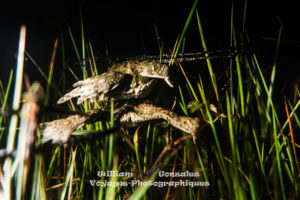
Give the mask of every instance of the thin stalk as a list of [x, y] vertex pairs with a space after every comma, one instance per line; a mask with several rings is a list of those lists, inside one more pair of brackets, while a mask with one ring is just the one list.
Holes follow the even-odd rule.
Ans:
[[[215, 74], [214, 74], [212, 65], [209, 58], [208, 59], [208, 54], [205, 54], [206, 58], [207, 56], [206, 60], [210, 76], [211, 80], [213, 86], [217, 101], [219, 102], [219, 96], [218, 92], [216, 79]], [[207, 48], [204, 36], [204, 34], [200, 20], [199, 15], [197, 9], [196, 12], [198, 27], [199, 31], [202, 45], [203, 49], [203, 51], [207, 51]]]
[[245, 32], [246, 22], [246, 18], [247, 4], [247, 0], [245, 0], [244, 6], [243, 19], [242, 32], [244, 33]]
[[238, 80], [239, 92], [240, 98], [239, 98], [241, 105], [241, 114], [243, 118], [245, 115], [245, 105], [243, 86], [243, 79], [242, 77], [240, 63], [238, 55], [235, 59], [236, 63], [237, 71]]
[[294, 137], [293, 130], [290, 117], [286, 101], [285, 99], [285, 108], [287, 116], [288, 122], [289, 120], [289, 125], [291, 140], [293, 150], [294, 156], [294, 157], [296, 164], [298, 172], [298, 175], [300, 175], [300, 169], [297, 155], [296, 150]]
[[[174, 58], [176, 58], [177, 54], [178, 54], [184, 40], [185, 35], [191, 22], [194, 12], [195, 13], [197, 2], [198, 4], [198, 0], [195, 0], [191, 10], [189, 14], [185, 24], [182, 32], [179, 39], [176, 49], [174, 53]], [[173, 59], [171, 63], [172, 64], [174, 64], [175, 59]]]
[[83, 191], [85, 179], [85, 174], [87, 173], [88, 169], [88, 158], [90, 154], [90, 146], [91, 145], [87, 144], [85, 146], [84, 154], [85, 153], [83, 165], [83, 168], [81, 178], [80, 185], [79, 196], [81, 200], [83, 197], [84, 189]]
[[[230, 101], [232, 105], [231, 106], [231, 113], [234, 113], [234, 104], [233, 85], [234, 87], [233, 80], [233, 61], [234, 60], [230, 59], [229, 69], [230, 83]], [[234, 30], [235, 32], [233, 20], [234, 18], [234, 0], [232, 2], [231, 12], [230, 29], [230, 47], [233, 48], [235, 47], [233, 39], [234, 39]]]
[[[72, 177], [71, 179], [73, 172], [76, 154], [77, 148], [75, 148], [75, 149], [72, 153], [72, 159], [67, 172], [65, 181], [64, 185], [60, 198], [62, 200], [66, 199], [65, 198], [68, 186], [69, 184], [69, 187], [72, 187]], [[70, 197], [69, 195], [69, 197], [68, 200]]]
[[204, 178], [205, 181], [209, 181], [207, 176], [204, 164], [202, 160], [201, 155], [196, 145], [195, 147], [198, 158], [201, 169], [203, 174]]
[[[138, 138], [139, 128], [137, 128], [134, 134], [134, 144], [136, 156], [136, 160], [138, 165], [138, 169], [141, 173], [142, 169], [140, 161], [140, 156], [138, 146], [139, 148], [138, 142]], [[140, 174], [142, 180], [142, 175], [140, 172]]]
[[231, 104], [229, 100], [228, 94], [226, 91], [226, 95], [227, 111], [228, 127], [230, 139], [231, 148], [233, 164], [235, 179], [239, 180], [238, 179], [237, 161], [236, 158], [236, 145], [233, 129], [233, 124], [231, 116], [231, 112], [230, 106]]
[[281, 24], [280, 29], [278, 35], [277, 43], [276, 46], [276, 50], [274, 58], [274, 61], [272, 69], [270, 84], [268, 92], [267, 110], [267, 113], [269, 113], [269, 112], [272, 96], [274, 83], [275, 79], [276, 69], [276, 65], [278, 57], [279, 49], [281, 38], [283, 28]]
[[93, 65], [94, 66], [93, 69], [94, 73], [93, 76], [95, 76], [99, 74], [98, 71], [96, 62], [93, 50], [90, 40], [89, 42], [89, 46], [91, 54]]
[[272, 111], [273, 126], [274, 140], [276, 156], [277, 166], [280, 183], [281, 190], [282, 194], [282, 198], [285, 200], [286, 198], [285, 192], [284, 185], [283, 175], [281, 166], [280, 151], [280, 145], [277, 136], [277, 130], [275, 116], [275, 111], [273, 110], [272, 109], [273, 113]]
[[190, 82], [187, 76], [186, 75], [184, 70], [182, 66], [181, 65], [180, 63], [179, 65], [181, 70], [183, 75], [184, 75], [185, 78], [190, 90], [192, 93], [195, 100], [199, 102], [198, 98], [193, 88], [193, 87]]
[[162, 44], [161, 39], [158, 32], [158, 29], [155, 23], [154, 26], [154, 27], [157, 40], [159, 52], [160, 58], [160, 62], [161, 62], [163, 51], [163, 42]]
[[185, 101], [183, 96], [182, 91], [180, 86], [178, 86], [179, 91], [180, 95], [181, 101], [179, 104], [182, 110], [187, 117], [188, 115], [188, 113]]
[[143, 171], [146, 172], [147, 168], [148, 160], [148, 156], [149, 152], [148, 151], [149, 147], [150, 135], [150, 129], [151, 127], [149, 123], [147, 130], [146, 137], [146, 142], [144, 150], [145, 154], [144, 152], [144, 158], [143, 163], [144, 161], [144, 167]]
[[[16, 71], [15, 86], [13, 100], [12, 108], [15, 110], [18, 110], [20, 106], [21, 98], [22, 83], [23, 77], [24, 55], [25, 49], [26, 27], [22, 25], [20, 32], [20, 37], [18, 51], [17, 67]], [[4, 180], [3, 195], [4, 199], [11, 199], [11, 183], [13, 175], [12, 172], [12, 160], [9, 158], [5, 161], [4, 165], [6, 168], [4, 175]], [[6, 150], [9, 152], [13, 151], [15, 142], [15, 139], [18, 121], [18, 117], [15, 115], [13, 115], [10, 121], [8, 137], [7, 141]]]
[[84, 34], [83, 19], [82, 12], [80, 8], [80, 12], [81, 28], [81, 37], [82, 53], [82, 61], [83, 75], [83, 79], [86, 79], [87, 78], [86, 63], [85, 46], [85, 39]]
[[78, 49], [75, 42], [71, 29], [69, 25], [67, 25], [67, 28], [72, 42], [74, 50], [75, 50], [75, 53], [77, 57], [78, 61], [80, 61], [80, 59], [81, 59], [79, 54]]
[[[1, 107], [1, 111], [4, 111], [7, 105], [7, 101], [9, 96], [9, 91], [10, 93], [11, 86], [13, 75], [13, 70], [11, 70], [10, 73], [7, 86], [6, 91], [4, 95], [4, 97], [3, 102]], [[0, 128], [2, 125], [3, 116], [1, 115], [0, 115]], [[2, 135], [1, 133], [0, 137], [0, 141], [1, 141]]]
[[55, 40], [55, 41], [53, 50], [50, 63], [49, 67], [49, 71], [47, 83], [47, 87], [44, 101], [44, 105], [48, 105], [49, 104], [50, 92], [50, 88], [52, 83], [53, 71], [54, 61], [55, 63], [56, 52], [58, 44], [58, 39]]

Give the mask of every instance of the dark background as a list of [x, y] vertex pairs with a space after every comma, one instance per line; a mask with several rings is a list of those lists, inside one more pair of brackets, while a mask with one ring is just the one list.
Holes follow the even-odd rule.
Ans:
[[[24, 24], [27, 26], [26, 49], [42, 68], [47, 71], [55, 39], [64, 33], [66, 42], [71, 45], [66, 26], [69, 23], [79, 48], [81, 44], [80, 15], [80, 8], [82, 9], [85, 33], [86, 39], [91, 41], [96, 56], [104, 56], [106, 48], [111, 56], [129, 56], [143, 54], [158, 54], [158, 48], [154, 28], [154, 23], [156, 24], [166, 52], [173, 48], [175, 41], [182, 29], [192, 6], [194, 1], [141, 1], [137, 2], [131, 1], [126, 2], [108, 1], [85, 1], [59, 2], [51, 1], [47, 2], [41, 1], [36, 3], [24, 2], [10, 2], [0, 6], [0, 79], [5, 82], [11, 68], [15, 68], [20, 25]], [[283, 31], [279, 62], [284, 73], [295, 70], [293, 74], [299, 74], [299, 51], [300, 43], [298, 26], [299, 16], [297, 6], [282, 2], [266, 1], [254, 1], [248, 0], [247, 19], [246, 27], [255, 50], [262, 59], [266, 68], [270, 68], [274, 57], [276, 40], [279, 30], [279, 18], [283, 23]], [[209, 49], [221, 49], [229, 46], [229, 40], [231, 1], [214, 0], [208, 1], [199, 0], [197, 7], [200, 17]], [[197, 23], [194, 16], [192, 24], [188, 32], [186, 50], [188, 52], [201, 50], [199, 35], [197, 28]], [[243, 1], [235, 1], [235, 18], [236, 28], [240, 30], [243, 13]], [[29, 74], [32, 79], [42, 79], [34, 65], [25, 66], [25, 73]], [[73, 48], [68, 48], [66, 57], [69, 65], [77, 59]]]

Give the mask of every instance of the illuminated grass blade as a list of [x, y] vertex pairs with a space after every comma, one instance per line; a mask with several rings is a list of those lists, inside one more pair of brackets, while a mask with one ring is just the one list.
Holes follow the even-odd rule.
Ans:
[[198, 98], [193, 88], [193, 87], [190, 82], [188, 78], [185, 73], [184, 69], [182, 67], [180, 63], [179, 65], [181, 70], [183, 75], [184, 75], [185, 78], [191, 92], [192, 92], [193, 96], [195, 99], [195, 100], [199, 102]]
[[85, 47], [85, 39], [84, 34], [83, 19], [82, 12], [80, 8], [80, 12], [81, 26], [81, 38], [82, 54], [82, 63], [83, 75], [83, 79], [86, 79], [87, 78], [86, 63], [86, 57], [85, 52], [86, 54]]
[[[26, 28], [27, 27], [23, 26], [21, 27], [20, 36], [17, 64], [15, 83], [15, 86], [13, 99], [13, 103], [12, 105], [13, 109], [18, 110], [20, 106], [21, 99], [21, 95], [23, 76], [24, 57], [25, 47]], [[13, 177], [11, 165], [12, 165], [12, 160], [8, 158], [5, 162], [6, 168], [4, 175], [4, 181], [3, 193], [4, 199], [11, 199], [11, 185], [12, 177]], [[15, 115], [13, 115], [10, 121], [9, 130], [6, 149], [9, 153], [13, 150], [15, 142], [15, 139], [18, 121], [18, 117]], [[20, 190], [19, 189], [17, 195], [17, 199], [21, 198], [22, 194], [20, 194]]]
[[188, 116], [188, 112], [185, 101], [184, 100], [184, 99], [181, 88], [179, 85], [178, 87], [181, 99], [180, 106], [186, 116]]
[[72, 182], [73, 173], [75, 160], [77, 149], [77, 147], [72, 153], [72, 158], [71, 163], [68, 168], [67, 175], [66, 173], [65, 181], [62, 192], [60, 198], [62, 200], [64, 200], [66, 197], [67, 190], [69, 187], [69, 191], [67, 199], [70, 199], [71, 197]]
[[[186, 33], [188, 29], [191, 22], [193, 16], [196, 9], [196, 6], [198, 2], [198, 0], [195, 0], [190, 12], [186, 21], [183, 29], [181, 34], [177, 45], [174, 53], [174, 57], [175, 59], [177, 55], [178, 54], [180, 49], [182, 46], [184, 39]], [[174, 63], [175, 60], [173, 59], [171, 63], [171, 64], [175, 64]]]
[[[213, 71], [212, 65], [209, 58], [206, 59], [206, 60], [210, 76], [215, 93], [217, 101], [219, 101], [219, 96], [217, 88], [217, 84], [215, 75]], [[207, 48], [204, 36], [204, 34], [200, 20], [197, 10], [196, 9], [196, 13], [198, 26], [199, 31], [202, 45], [204, 51], [207, 51]], [[208, 55], [209, 54], [204, 55], [207, 57]]]
[[287, 120], [288, 118], [290, 132], [292, 145], [294, 156], [294, 157], [296, 164], [298, 172], [298, 175], [300, 175], [300, 169], [297, 155], [295, 146], [295, 142], [294, 137], [293, 130], [291, 122], [290, 116], [287, 105], [286, 100], [285, 101], [285, 108], [287, 116]]
[[79, 62], [81, 58], [80, 57], [77, 46], [76, 45], [72, 32], [70, 26], [67, 25], [67, 28], [72, 42], [74, 50], [75, 50], [75, 51], [76, 56], [78, 60]]
[[[140, 172], [142, 171], [142, 167], [140, 161], [140, 156], [138, 147], [139, 147], [138, 143], [138, 139], [139, 133], [138, 135], [139, 131], [139, 129], [138, 127], [134, 134], [134, 144], [136, 155], [136, 159], [138, 166], [138, 168]], [[142, 175], [141, 173], [141, 177], [142, 179]]]
[[89, 46], [91, 54], [93, 66], [93, 70], [91, 70], [95, 73], [91, 75], [95, 76], [99, 74], [98, 71], [95, 58], [92, 46], [89, 40]]
[[[281, 165], [280, 150], [280, 148], [281, 150], [279, 141], [277, 137], [277, 131], [275, 115], [275, 111], [273, 109], [272, 112], [272, 116], [274, 139], [275, 148], [276, 156], [277, 167], [280, 183], [281, 190], [282, 196], [283, 199], [285, 200], [286, 198], [284, 184], [283, 175]], [[274, 173], [276, 173], [275, 171]]]
[[56, 52], [58, 44], [58, 39], [55, 40], [57, 41], [55, 41], [53, 50], [50, 63], [49, 67], [49, 71], [47, 83], [47, 87], [45, 97], [44, 104], [47, 105], [49, 104], [50, 93], [50, 89], [52, 81], [53, 74], [53, 70], [56, 54]]
[[[11, 70], [10, 73], [7, 86], [6, 91], [4, 95], [3, 102], [1, 108], [2, 111], [4, 111], [4, 109], [5, 109], [7, 105], [7, 101], [9, 96], [9, 91], [10, 93], [11, 86], [13, 75], [13, 70]], [[0, 128], [2, 125], [3, 115], [2, 117], [0, 114]], [[2, 133], [0, 136], [0, 141], [2, 137]]]

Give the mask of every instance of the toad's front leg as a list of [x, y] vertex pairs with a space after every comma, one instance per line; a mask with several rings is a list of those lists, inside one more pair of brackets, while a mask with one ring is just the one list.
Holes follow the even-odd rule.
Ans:
[[101, 74], [97, 76], [91, 77], [85, 80], [79, 81], [77, 82], [73, 85], [74, 89], [59, 99], [57, 103], [60, 104], [65, 102], [75, 97], [79, 97], [78, 101], [77, 99], [77, 104], [81, 104], [84, 101], [88, 99], [94, 102], [98, 96], [100, 100], [103, 100], [104, 96], [109, 92], [115, 89], [121, 84], [125, 81], [127, 80], [128, 75], [117, 72], [110, 71]]

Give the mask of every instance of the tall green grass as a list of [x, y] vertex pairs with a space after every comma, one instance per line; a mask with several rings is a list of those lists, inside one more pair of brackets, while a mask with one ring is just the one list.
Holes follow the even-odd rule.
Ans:
[[[33, 199], [109, 199], [247, 199], [293, 199], [299, 196], [299, 165], [297, 157], [300, 148], [297, 134], [300, 126], [297, 111], [300, 104], [298, 88], [295, 94], [299, 99], [294, 105], [288, 98], [285, 105], [274, 100], [273, 91], [279, 88], [274, 88], [274, 81], [276, 81], [277, 53], [274, 58], [274, 63], [271, 76], [263, 73], [261, 63], [254, 52], [237, 55], [229, 61], [229, 75], [230, 87], [222, 94], [216, 76], [214, 62], [207, 57], [206, 64], [208, 74], [198, 74], [198, 79], [189, 79], [184, 64], [175, 65], [185, 82], [178, 86], [178, 106], [186, 116], [198, 114], [203, 120], [203, 128], [198, 137], [197, 143], [193, 144], [190, 136], [178, 131], [164, 123], [152, 123], [132, 129], [121, 128], [115, 133], [91, 142], [65, 148], [58, 147], [42, 154], [33, 154], [32, 178], [25, 184], [30, 189], [22, 190], [13, 166], [17, 162], [18, 156], [14, 159], [6, 158], [4, 173], [3, 194], [6, 199], [22, 199], [29, 197]], [[65, 61], [65, 51], [73, 50], [77, 60], [84, 59], [82, 76], [87, 79], [87, 74], [97, 75], [100, 67], [96, 65], [92, 44], [85, 39], [82, 16], [80, 26], [81, 38], [78, 42], [68, 25], [68, 36], [55, 41], [48, 72], [43, 72], [29, 52], [25, 53], [45, 78], [46, 90], [45, 106], [54, 104], [49, 97], [63, 95], [57, 88], [64, 90], [67, 71], [58, 76], [54, 76], [61, 69], [70, 69], [76, 80], [78, 76]], [[199, 187], [158, 187], [146, 185], [108, 186], [104, 187], [92, 186], [91, 181], [110, 182], [138, 180], [146, 182], [163, 181], [179, 181], [174, 177], [159, 178], [159, 171], [170, 172], [198, 172], [200, 177], [185, 177], [180, 179], [192, 182], [199, 181], [208, 182], [209, 186]], [[196, 0], [193, 5], [174, 48], [174, 59], [182, 47], [189, 27], [194, 26], [198, 28], [201, 41], [199, 47], [206, 51], [210, 47], [205, 41], [205, 30], [202, 26]], [[17, 142], [15, 136], [22, 128], [18, 129], [17, 116], [12, 116], [9, 128], [6, 118], [0, 117], [1, 133], [1, 139], [7, 139], [7, 150], [12, 150]], [[245, 24], [247, 5], [247, 0], [244, 7], [242, 30], [236, 30], [234, 22], [234, 2], [231, 10], [230, 41], [233, 48], [245, 42], [250, 42]], [[95, 104], [86, 102], [78, 107], [71, 101], [66, 105], [69, 109], [85, 111], [104, 105], [113, 112], [115, 105], [114, 101]], [[134, 177], [97, 177], [97, 171], [110, 171], [133, 172]], [[99, 122], [83, 127], [87, 131], [99, 131], [113, 126], [113, 113], [110, 122]], [[2, 95], [4, 98], [1, 109], [5, 110], [12, 80], [12, 72], [5, 91]], [[162, 54], [163, 46], [158, 34], [159, 27], [154, 26]], [[282, 27], [280, 27], [276, 52], [279, 51]], [[50, 119], [49, 113], [43, 113], [42, 119]], [[217, 111], [213, 110], [210, 102], [216, 102]], [[15, 102], [20, 102], [20, 95], [14, 94]], [[279, 113], [279, 107], [285, 108], [286, 113]], [[214, 96], [207, 95], [212, 87]], [[62, 59], [62, 63], [54, 62], [58, 57]], [[209, 81], [202, 81], [204, 76], [209, 77]], [[65, 41], [71, 41], [71, 48], [67, 45]], [[59, 118], [64, 117], [58, 113], [55, 117]], [[192, 19], [196, 20], [197, 24], [192, 24]], [[15, 94], [21, 90], [15, 89]], [[60, 55], [57, 50], [60, 46]]]

